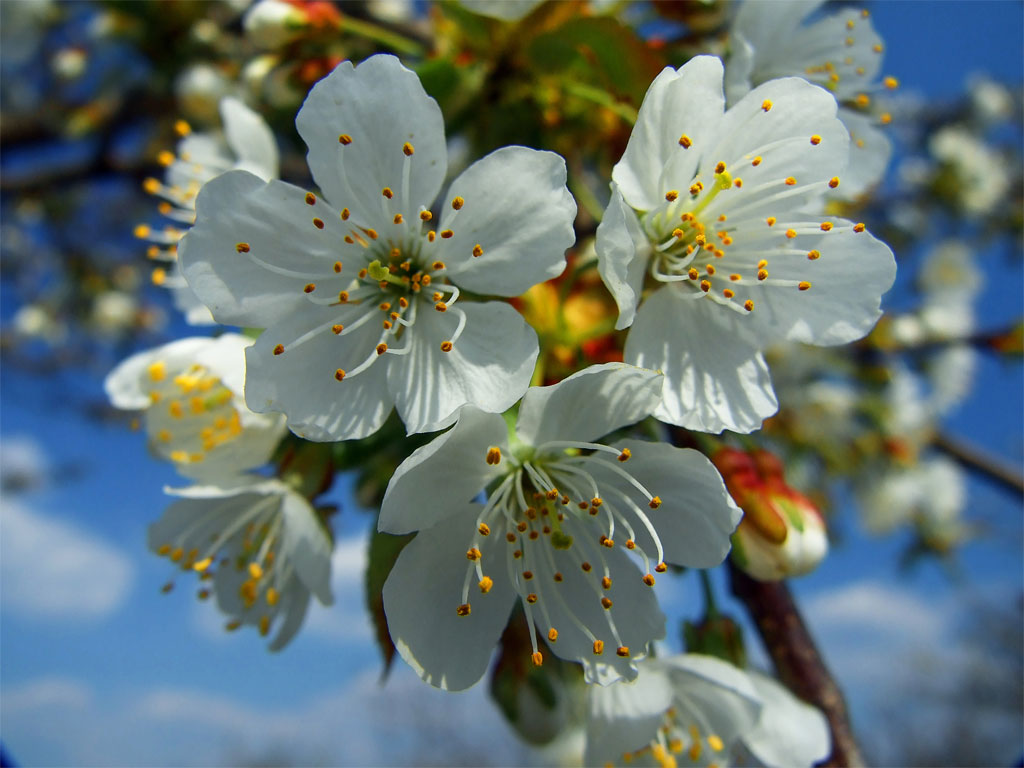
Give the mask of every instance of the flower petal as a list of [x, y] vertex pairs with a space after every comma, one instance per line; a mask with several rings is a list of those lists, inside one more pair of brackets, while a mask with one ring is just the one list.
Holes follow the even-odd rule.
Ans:
[[634, 423], [651, 414], [660, 402], [663, 377], [657, 372], [619, 363], [589, 366], [552, 386], [530, 388], [523, 397], [516, 428], [517, 435], [527, 443], [538, 447], [551, 440], [590, 442], [617, 429]]
[[260, 115], [239, 100], [233, 97], [224, 97], [219, 104], [223, 127], [227, 142], [237, 158], [235, 169], [248, 171], [266, 180], [277, 178], [279, 161], [277, 144], [272, 131]]
[[714, 657], [697, 654], [684, 654], [657, 660], [657, 664], [671, 676], [676, 702], [677, 722], [698, 725], [704, 737], [713, 734], [719, 736], [727, 749], [753, 727], [763, 710], [760, 697], [749, 675], [733, 665]]
[[640, 300], [644, 278], [651, 250], [650, 242], [642, 230], [636, 214], [626, 203], [618, 187], [613, 182], [611, 199], [596, 232], [595, 248], [598, 256], [598, 269], [602, 279], [618, 305], [619, 315], [615, 328], [619, 330], [630, 326], [634, 320], [636, 308]]
[[[335, 207], [350, 206], [357, 221], [366, 224], [391, 218], [398, 211], [411, 221], [423, 206], [429, 207], [436, 197], [446, 173], [447, 159], [443, 119], [436, 101], [426, 94], [417, 75], [391, 55], [376, 55], [355, 66], [346, 60], [312, 88], [297, 116], [295, 125], [309, 149], [307, 160], [317, 184]], [[383, 187], [392, 188], [395, 197], [384, 210]], [[402, 148], [409, 143], [415, 153], [407, 156]], [[350, 140], [343, 144], [340, 135]]]
[[[475, 684], [485, 673], [494, 648], [508, 620], [515, 594], [503, 570], [493, 572], [493, 585], [486, 595], [471, 584], [470, 613], [464, 616], [457, 615], [468, 565], [466, 554], [474, 531], [473, 522], [481, 508], [479, 504], [455, 505], [454, 511], [436, 525], [420, 532], [402, 551], [383, 587], [383, 601], [390, 634], [401, 656], [425, 682], [445, 690], [462, 690]], [[480, 546], [485, 565], [504, 554], [494, 550], [504, 545], [504, 541], [493, 535]]]
[[[458, 286], [483, 294], [513, 296], [523, 293], [535, 284], [557, 277], [565, 268], [564, 252], [576, 241], [573, 226], [577, 206], [566, 186], [565, 161], [558, 154], [515, 146], [497, 150], [473, 164], [453, 181], [443, 202], [440, 230], [450, 229], [453, 233], [441, 252], [449, 274]], [[457, 195], [465, 202], [457, 212], [449, 203]], [[473, 255], [478, 244], [483, 251], [479, 257]]]
[[[344, 243], [345, 229], [339, 215], [319, 199], [310, 207], [304, 190], [280, 181], [265, 182], [245, 171], [230, 171], [205, 184], [197, 199], [197, 223], [182, 240], [179, 247], [182, 270], [191, 287], [222, 324], [264, 328], [303, 311], [309, 305], [303, 287], [312, 281], [341, 279], [332, 268], [340, 258], [346, 270], [356, 271], [368, 262], [361, 247]], [[313, 223], [314, 218], [325, 226], [321, 229]]]
[[438, 523], [473, 499], [496, 477], [509, 469], [507, 458], [497, 465], [487, 464], [488, 449], [494, 445], [508, 453], [507, 429], [503, 417], [468, 406], [459, 410], [459, 417], [454, 427], [415, 451], [400, 464], [390, 480], [383, 499], [378, 520], [378, 529], [385, 532], [399, 534], [430, 527]]
[[800, 292], [793, 286], [778, 286], [768, 283], [748, 292], [758, 302], [750, 320], [755, 320], [755, 330], [768, 344], [782, 338], [823, 346], [843, 344], [861, 338], [869, 332], [881, 315], [881, 297], [894, 283], [896, 272], [896, 263], [890, 247], [867, 232], [854, 232], [849, 221], [826, 217], [835, 226], [831, 232], [804, 236], [799, 240], [801, 249], [815, 250], [821, 256], [810, 262], [804, 255], [775, 255], [767, 248], [764, 253], [773, 278], [793, 281], [805, 281], [810, 286]]
[[623, 754], [643, 748], [656, 738], [658, 730], [664, 722], [666, 712], [672, 704], [673, 693], [668, 675], [655, 665], [645, 662], [638, 666], [639, 675], [633, 682], [619, 682], [607, 686], [591, 685], [586, 688], [587, 705], [585, 765], [603, 765], [620, 761]]
[[120, 409], [135, 410], [148, 408], [152, 403], [150, 396], [154, 382], [149, 372], [151, 364], [163, 362], [167, 371], [176, 371], [185, 369], [194, 362], [198, 353], [214, 341], [208, 337], [189, 337], [152, 349], [143, 351], [131, 356], [120, 363], [108, 374], [104, 381], [104, 389], [113, 406]]
[[624, 354], [626, 361], [639, 366], [663, 371], [666, 375], [661, 404], [654, 414], [659, 420], [701, 431], [718, 433], [725, 429], [746, 433], [758, 429], [765, 418], [778, 409], [766, 363], [759, 352], [760, 344], [742, 316], [705, 298], [687, 299], [666, 286], [646, 299], [627, 338]]
[[[655, 79], [649, 88], [639, 111], [637, 120], [622, 158], [613, 169], [612, 178], [631, 207], [639, 211], [652, 210], [663, 204], [666, 192], [689, 184], [696, 170], [699, 157], [714, 142], [724, 110], [722, 62], [715, 56], [696, 56], [677, 70], [666, 68]], [[680, 142], [685, 134], [691, 145], [685, 148]]]
[[860, 197], [872, 189], [882, 180], [889, 165], [892, 153], [892, 144], [885, 132], [876, 126], [872, 116], [853, 109], [840, 107], [839, 116], [850, 133], [850, 162], [842, 177], [837, 196], [845, 200], [850, 200]]
[[[721, 563], [730, 550], [730, 537], [743, 515], [725, 488], [722, 478], [708, 459], [695, 450], [679, 448], [663, 443], [623, 440], [614, 447], [631, 451], [631, 457], [622, 467], [662, 502], [656, 509], [643, 508], [644, 513], [658, 534], [667, 562], [695, 568], [709, 568]], [[603, 492], [605, 485], [615, 486], [625, 493], [632, 493], [633, 486], [612, 471], [604, 468], [618, 463], [615, 457], [603, 453], [594, 455], [588, 465]], [[635, 525], [636, 544], [651, 557], [658, 550], [645, 527]]]
[[831, 737], [827, 722], [821, 711], [801, 701], [775, 680], [755, 671], [749, 671], [748, 675], [764, 704], [760, 717], [755, 726], [744, 732], [742, 738], [744, 745], [761, 764], [772, 767], [788, 766], [809, 768], [828, 757], [831, 751]]
[[283, 607], [284, 616], [274, 637], [268, 647], [269, 651], [276, 652], [282, 650], [295, 636], [303, 623], [310, 604], [310, 592], [298, 579], [291, 579], [280, 598], [280, 603]]
[[[335, 377], [338, 370], [351, 371], [373, 354], [381, 332], [370, 321], [353, 332], [336, 335], [331, 331], [331, 323], [349, 324], [348, 317], [356, 317], [360, 308], [315, 307], [307, 303], [303, 310], [267, 329], [246, 352], [247, 371], [245, 393], [248, 406], [256, 412], [278, 411], [287, 414], [289, 429], [308, 440], [327, 441], [362, 438], [376, 431], [388, 416], [393, 405], [385, 385], [389, 358], [379, 357], [363, 372], [340, 381]], [[285, 348], [282, 353], [274, 354], [279, 344]], [[318, 327], [316, 332], [302, 341], [298, 341]]]
[[387, 384], [409, 434], [441, 429], [454, 421], [460, 407], [468, 403], [488, 412], [501, 413], [517, 401], [529, 385], [539, 349], [536, 333], [510, 305], [502, 302], [459, 302], [457, 310], [465, 314], [466, 322], [464, 331], [448, 353], [441, 350], [441, 342], [453, 339], [458, 321], [456, 307], [442, 313], [424, 309], [420, 312], [410, 336], [413, 351], [404, 355], [395, 355], [389, 365]]
[[282, 546], [288, 553], [289, 561], [293, 563], [299, 578], [306, 588], [315, 594], [322, 604], [329, 605], [334, 602], [330, 584], [332, 547], [315, 511], [304, 497], [287, 489], [282, 498], [281, 513], [283, 517]]

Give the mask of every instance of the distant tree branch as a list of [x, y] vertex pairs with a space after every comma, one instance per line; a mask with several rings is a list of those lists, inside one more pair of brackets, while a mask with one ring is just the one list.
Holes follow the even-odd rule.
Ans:
[[945, 433], [939, 432], [933, 437], [932, 445], [967, 467], [989, 478], [1018, 495], [1024, 495], [1024, 480], [1019, 467], [1014, 467], [1010, 463], [991, 455], [959, 438], [955, 438]]

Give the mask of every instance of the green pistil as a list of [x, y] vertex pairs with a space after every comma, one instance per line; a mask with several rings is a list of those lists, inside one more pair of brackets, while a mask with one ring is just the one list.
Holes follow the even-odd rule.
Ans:
[[552, 545], [555, 549], [562, 550], [568, 550], [571, 546], [573, 542], [573, 537], [563, 532], [558, 517], [558, 510], [552, 505], [551, 513], [548, 515], [552, 529], [551, 538]]
[[379, 260], [375, 260], [367, 266], [367, 273], [370, 278], [379, 282], [387, 282], [400, 287], [405, 287], [405, 284], [401, 278], [391, 273], [389, 269], [383, 265]]
[[715, 174], [715, 182], [702, 201], [694, 208], [689, 211], [695, 216], [701, 213], [715, 198], [722, 190], [729, 189], [732, 185], [733, 180], [731, 174], [726, 170], [719, 174]]

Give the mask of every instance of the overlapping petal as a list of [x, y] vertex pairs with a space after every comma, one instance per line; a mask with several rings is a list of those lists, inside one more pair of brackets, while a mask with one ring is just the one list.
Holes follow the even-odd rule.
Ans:
[[630, 326], [634, 321], [636, 309], [640, 301], [651, 245], [641, 228], [636, 213], [626, 203], [619, 189], [613, 182], [611, 199], [597, 230], [595, 246], [598, 257], [598, 268], [602, 279], [614, 298], [619, 310], [619, 316], [615, 328], [619, 330]]

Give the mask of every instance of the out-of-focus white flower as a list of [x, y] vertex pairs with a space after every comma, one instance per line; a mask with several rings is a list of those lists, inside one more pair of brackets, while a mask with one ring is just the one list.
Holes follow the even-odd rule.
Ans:
[[984, 126], [992, 125], [1009, 119], [1013, 116], [1014, 104], [1013, 95], [1004, 85], [983, 74], [978, 74], [969, 78], [967, 90], [970, 100], [974, 118]]
[[760, 673], [746, 672], [716, 658], [693, 653], [641, 662], [639, 678], [632, 682], [620, 682], [606, 687], [588, 686], [588, 714], [585, 765], [632, 765], [674, 768], [677, 764], [704, 766], [731, 764], [737, 748], [746, 748], [762, 765], [784, 767], [810, 766], [828, 755], [831, 743], [827, 723], [820, 711], [799, 701], [781, 685]]
[[65, 325], [59, 322], [45, 309], [41, 306], [29, 303], [22, 306], [15, 313], [11, 321], [12, 327], [16, 334], [28, 339], [37, 339], [53, 344], [59, 342], [67, 337], [67, 329]]
[[285, 45], [300, 35], [309, 22], [306, 15], [295, 5], [279, 0], [257, 0], [246, 13], [243, 19], [243, 27], [248, 38], [259, 47], [265, 49], [274, 49]]
[[459, 0], [459, 4], [475, 13], [508, 22], [519, 21], [540, 5], [544, 0]]
[[159, 210], [178, 225], [157, 230], [147, 225], [136, 226], [135, 235], [150, 242], [147, 257], [165, 263], [152, 272], [153, 283], [169, 288], [172, 292], [175, 304], [191, 325], [207, 325], [215, 323], [209, 310], [198, 298], [181, 275], [177, 262], [177, 244], [195, 220], [195, 199], [203, 184], [223, 172], [233, 169], [246, 170], [268, 180], [278, 176], [278, 151], [275, 139], [269, 127], [257, 113], [235, 98], [227, 97], [220, 102], [222, 132], [194, 133], [186, 122], [180, 120], [175, 127], [182, 137], [175, 154], [163, 151], [158, 158], [167, 169], [164, 182], [152, 177], [143, 182], [146, 191], [163, 199]]
[[368, 12], [374, 17], [392, 23], [398, 23], [410, 21], [415, 17], [416, 9], [413, 0], [369, 0], [367, 7]]
[[509, 408], [527, 388], [538, 352], [536, 334], [507, 302], [462, 299], [464, 289], [485, 296], [515, 296], [563, 271], [565, 250], [573, 241], [574, 202], [566, 187], [566, 168], [561, 156], [520, 147], [506, 147], [476, 162], [452, 182], [446, 201], [431, 212], [445, 175], [446, 154], [442, 116], [437, 103], [426, 94], [417, 76], [391, 55], [368, 58], [357, 67], [345, 61], [312, 89], [296, 119], [298, 129], [309, 147], [308, 162], [325, 198], [282, 182], [262, 180], [246, 172], [229, 172], [206, 184], [197, 201], [198, 222], [181, 243], [184, 276], [219, 322], [267, 329], [247, 352], [246, 397], [253, 410], [283, 410], [293, 431], [312, 440], [353, 439], [374, 433], [395, 406], [410, 432], [434, 431], [452, 423], [466, 402], [495, 413]]
[[1005, 170], [1005, 161], [963, 125], [950, 125], [941, 129], [932, 136], [929, 142], [929, 150], [940, 163], [953, 174], [956, 201], [968, 214], [978, 216], [988, 213], [1006, 196], [1009, 186], [1009, 178]]
[[52, 69], [57, 76], [66, 80], [75, 80], [84, 73], [88, 58], [85, 50], [79, 47], [70, 46], [61, 49], [54, 54], [51, 63]]
[[778, 407], [761, 349], [783, 339], [826, 346], [846, 343], [865, 335], [880, 315], [880, 296], [895, 280], [895, 263], [891, 250], [865, 230], [865, 225], [823, 215], [825, 193], [838, 185], [849, 156], [849, 134], [836, 117], [836, 102], [827, 92], [796, 77], [770, 81], [750, 92], [726, 112], [723, 106], [721, 61], [700, 55], [678, 70], [664, 69], [648, 90], [624, 155], [613, 170], [613, 196], [596, 235], [600, 274], [619, 305], [618, 329], [632, 326], [623, 351], [627, 362], [665, 372], [666, 382], [657, 419], [708, 432], [755, 430]]
[[180, 73], [175, 82], [175, 93], [179, 104], [184, 113], [198, 120], [212, 122], [216, 120], [219, 102], [231, 93], [232, 84], [222, 72], [211, 64], [197, 63], [190, 66]]
[[[466, 406], [454, 428], [412, 454], [396, 471], [385, 494], [379, 521], [380, 530], [393, 533], [420, 532], [401, 554], [384, 586], [383, 597], [390, 633], [401, 655], [428, 683], [454, 691], [471, 686], [484, 674], [493, 648], [518, 597], [530, 628], [534, 664], [542, 664], [534, 628], [546, 635], [551, 653], [582, 664], [588, 681], [603, 683], [636, 676], [636, 661], [647, 653], [649, 642], [664, 635], [664, 619], [651, 588], [667, 561], [701, 569], [719, 564], [726, 554], [740, 514], [710, 462], [700, 453], [663, 444], [623, 439], [611, 447], [592, 441], [647, 416], [660, 400], [661, 375], [620, 364], [589, 367], [553, 386], [530, 389], [523, 398], [515, 431], [511, 433], [502, 417]], [[487, 502], [473, 501], [486, 488]], [[643, 570], [629, 556], [639, 556]]]
[[802, 77], [831, 91], [840, 104], [839, 117], [850, 132], [851, 142], [850, 165], [843, 179], [843, 185], [832, 195], [848, 198], [858, 197], [877, 183], [884, 175], [892, 150], [889, 138], [876, 126], [891, 121], [889, 114], [872, 115], [872, 94], [882, 89], [898, 87], [896, 80], [890, 76], [878, 81], [884, 47], [882, 41], [873, 28], [867, 10], [845, 8], [808, 23], [808, 19], [824, 4], [824, 0], [746, 0], [739, 6], [730, 33], [731, 52], [726, 72], [726, 91], [729, 102], [734, 103], [752, 88], [774, 78], [790, 76]]
[[292, 639], [302, 624], [313, 593], [324, 606], [333, 602], [330, 586], [331, 540], [308, 500], [278, 480], [254, 476], [220, 477], [216, 483], [166, 490], [178, 498], [148, 530], [149, 549], [167, 558], [184, 572], [197, 572], [203, 585], [197, 597], [208, 599], [211, 585], [221, 611], [231, 617], [225, 628], [230, 631], [244, 625], [256, 626], [264, 637], [277, 627], [269, 649], [280, 650]]
[[115, 408], [143, 411], [146, 430], [152, 450], [162, 458], [172, 461], [180, 472], [188, 477], [212, 479], [254, 468], [267, 462], [285, 431], [283, 414], [255, 414], [245, 406], [242, 392], [244, 350], [252, 341], [238, 334], [225, 334], [217, 338], [186, 338], [135, 355], [122, 362], [106, 377], [105, 388]]
[[138, 309], [138, 301], [134, 295], [120, 290], [107, 290], [96, 296], [93, 301], [91, 316], [92, 326], [101, 334], [117, 335], [123, 333], [135, 325]]
[[970, 392], [977, 364], [977, 352], [969, 344], [955, 344], [942, 349], [929, 359], [926, 365], [926, 373], [931, 386], [930, 405], [938, 416], [946, 414], [963, 401]]

